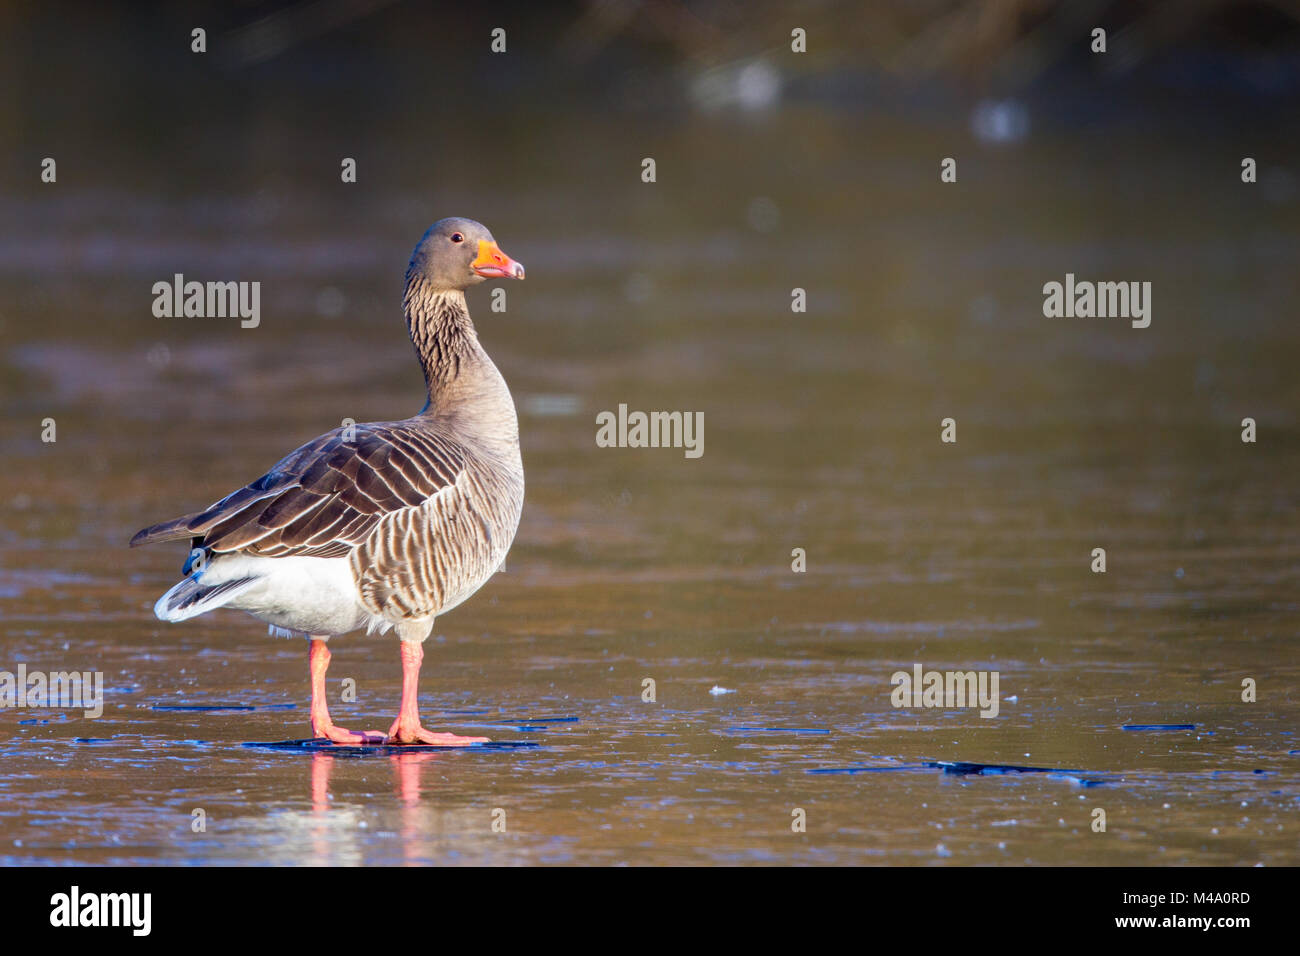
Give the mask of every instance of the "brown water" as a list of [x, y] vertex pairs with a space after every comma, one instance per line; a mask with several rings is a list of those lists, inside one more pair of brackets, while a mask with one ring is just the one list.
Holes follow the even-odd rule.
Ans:
[[[761, 122], [688, 119], [655, 132], [660, 183], [638, 182], [639, 145], [611, 162], [617, 128], [573, 119], [509, 132], [513, 142], [428, 178], [421, 149], [402, 150], [351, 195], [277, 162], [275, 127], [261, 130], [262, 162], [199, 181], [171, 155], [1, 197], [4, 474], [0, 488], [0, 670], [102, 670], [107, 702], [99, 720], [68, 709], [0, 710], [0, 863], [520, 863], [1297, 864], [1299, 823], [1296, 480], [1300, 467], [1295, 186], [1248, 189], [1235, 180], [1236, 146], [1208, 151], [1195, 135], [1158, 141], [1135, 128], [1093, 137], [1044, 131], [1018, 147], [987, 151], [949, 130], [791, 110]], [[307, 735], [307, 650], [234, 611], [167, 626], [152, 617], [151, 602], [176, 579], [183, 548], [125, 549], [136, 528], [208, 504], [342, 419], [394, 419], [419, 408], [421, 382], [401, 323], [399, 282], [411, 246], [431, 219], [456, 213], [483, 219], [529, 272], [497, 315], [480, 289], [470, 307], [518, 402], [529, 492], [507, 571], [434, 628], [421, 687], [424, 724], [534, 747], [327, 754], [243, 747]], [[341, 726], [384, 729], [395, 715], [400, 672], [393, 638], [336, 640], [330, 705]], [[1043, 318], [1041, 286], [1066, 275], [1153, 282], [1153, 323]], [[152, 317], [150, 286], [172, 276], [262, 281], [262, 323]], [[595, 447], [595, 415], [618, 407], [703, 411], [705, 454]], [[892, 708], [890, 675], [914, 666], [999, 672], [1001, 712]], [[1055, 768], [1064, 774], [955, 775], [926, 764], [940, 760]], [[753, 199], [769, 198], [781, 223], [766, 233], [747, 222]], [[960, 185], [939, 187], [935, 160], [960, 149]], [[1194, 724], [1192, 731], [1131, 731], [1124, 724]], [[957, 444], [939, 442], [940, 419], [958, 420]], [[794, 286], [808, 289], [808, 313], [790, 313]], [[1107, 549], [1108, 573], [1090, 573], [1092, 548]], [[1239, 441], [1245, 416], [1259, 422], [1258, 443]], [[807, 573], [791, 572], [791, 549], [807, 549]], [[1258, 681], [1258, 703], [1240, 701], [1244, 677]], [[39, 441], [43, 418], [57, 420], [57, 442]], [[342, 678], [356, 680], [357, 702], [339, 701]], [[1091, 832], [1094, 808], [1107, 811], [1107, 832]], [[806, 811], [807, 833], [791, 832], [794, 809]], [[572, 142], [605, 144], [598, 162]]]

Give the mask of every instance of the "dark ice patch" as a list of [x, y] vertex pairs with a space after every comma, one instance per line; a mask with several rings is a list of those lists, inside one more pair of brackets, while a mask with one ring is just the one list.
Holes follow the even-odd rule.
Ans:
[[535, 742], [513, 741], [493, 741], [462, 746], [447, 746], [424, 744], [337, 744], [321, 739], [304, 739], [273, 742], [246, 742], [240, 745], [245, 748], [300, 753], [326, 753], [339, 756], [377, 756], [398, 755], [406, 753], [532, 749], [541, 746]]
[[158, 704], [150, 705], [150, 710], [169, 712], [244, 712], [267, 711], [284, 711], [297, 709], [297, 705], [292, 703], [282, 704], [256, 705], [228, 704], [223, 703], [206, 705], [168, 705]]
[[1192, 731], [1196, 728], [1197, 724], [1124, 724], [1121, 729], [1125, 731], [1136, 732]]

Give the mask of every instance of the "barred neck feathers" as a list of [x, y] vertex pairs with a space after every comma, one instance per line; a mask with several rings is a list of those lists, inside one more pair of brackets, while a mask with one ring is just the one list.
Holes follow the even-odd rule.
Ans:
[[480, 352], [476, 332], [470, 317], [463, 290], [432, 290], [420, 275], [408, 276], [404, 299], [404, 307], [409, 333], [424, 371], [430, 406], [435, 404], [439, 393], [459, 377], [464, 366], [474, 360]]

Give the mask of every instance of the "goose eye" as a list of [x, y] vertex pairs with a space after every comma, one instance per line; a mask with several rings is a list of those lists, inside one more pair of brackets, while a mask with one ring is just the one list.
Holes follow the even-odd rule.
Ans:
[[452, 242], [457, 243], [463, 242], [464, 238], [462, 234], [457, 232], [452, 234], [450, 238]]

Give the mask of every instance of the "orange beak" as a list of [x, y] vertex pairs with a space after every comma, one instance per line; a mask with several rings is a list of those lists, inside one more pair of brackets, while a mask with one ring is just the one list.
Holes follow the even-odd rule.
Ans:
[[478, 257], [470, 265], [475, 274], [485, 277], [524, 279], [525, 273], [524, 266], [501, 251], [494, 241], [479, 240]]

